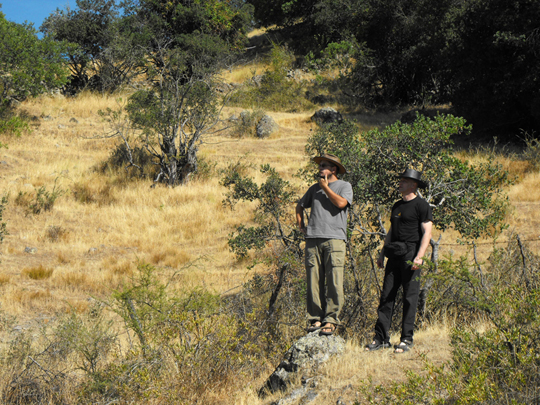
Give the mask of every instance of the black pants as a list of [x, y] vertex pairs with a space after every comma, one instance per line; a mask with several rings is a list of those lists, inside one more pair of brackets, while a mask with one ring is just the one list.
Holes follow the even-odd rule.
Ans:
[[401, 259], [389, 259], [386, 266], [384, 280], [378, 310], [378, 319], [375, 326], [375, 339], [380, 342], [390, 343], [389, 331], [392, 319], [395, 299], [400, 286], [403, 287], [403, 315], [401, 336], [401, 340], [413, 341], [413, 333], [415, 320], [420, 287], [420, 269], [412, 271], [412, 266], [406, 261], [413, 261], [417, 250], [413, 250]]

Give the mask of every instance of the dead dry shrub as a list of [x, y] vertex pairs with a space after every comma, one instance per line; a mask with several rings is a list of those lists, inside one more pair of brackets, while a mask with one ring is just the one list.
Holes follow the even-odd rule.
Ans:
[[151, 179], [155, 177], [159, 171], [159, 166], [155, 163], [154, 158], [145, 148], [137, 146], [128, 149], [125, 143], [119, 143], [111, 153], [107, 160], [98, 165], [97, 171], [104, 174], [113, 174], [121, 176], [125, 181], [142, 178]]
[[46, 238], [51, 242], [57, 242], [61, 240], [66, 241], [68, 235], [68, 231], [64, 228], [60, 226], [52, 225], [46, 228]]
[[104, 206], [113, 204], [116, 200], [114, 193], [114, 187], [110, 184], [106, 182], [104, 183], [98, 183], [92, 182], [90, 183], [75, 183], [72, 187], [71, 191], [76, 201], [85, 204], [96, 204], [99, 206]]
[[47, 279], [51, 277], [54, 271], [54, 269], [44, 267], [43, 265], [40, 265], [36, 267], [24, 268], [21, 272], [22, 275], [32, 279], [35, 280], [40, 280]]
[[67, 253], [62, 252], [58, 252], [57, 255], [57, 262], [60, 264], [66, 264], [70, 262], [69, 257], [65, 254]]
[[58, 404], [67, 404], [62, 395], [62, 387], [66, 386], [62, 375], [51, 375], [48, 371], [41, 368], [38, 362], [31, 363], [20, 374], [14, 375], [8, 386], [5, 389], [2, 396], [3, 403], [7, 405], [17, 405]]
[[105, 367], [84, 385], [84, 397], [97, 401], [126, 400], [137, 401], [167, 398], [170, 403], [204, 403], [206, 394], [237, 380], [239, 376], [253, 373], [257, 368], [258, 348], [248, 326], [223, 306], [220, 297], [200, 289], [185, 293], [172, 291], [156, 277], [156, 267], [141, 263], [132, 280], [113, 294], [106, 305], [123, 319], [129, 343], [129, 350]]
[[[540, 141], [535, 134], [523, 133], [523, 139], [525, 143], [525, 147], [522, 153], [522, 159], [529, 163], [531, 170], [537, 171], [540, 167]], [[518, 163], [517, 161], [513, 164]]]
[[31, 335], [34, 331], [30, 333], [21, 333], [10, 342], [6, 351], [2, 357], [3, 377], [1, 395], [2, 403], [7, 405], [62, 404], [70, 403], [69, 398], [69, 385], [67, 375], [62, 370], [61, 359], [54, 353], [36, 350], [34, 339]]

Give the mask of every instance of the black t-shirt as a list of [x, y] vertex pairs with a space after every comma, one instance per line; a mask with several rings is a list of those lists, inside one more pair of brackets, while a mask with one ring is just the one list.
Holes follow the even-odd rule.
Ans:
[[423, 234], [421, 227], [422, 223], [432, 221], [432, 210], [430, 205], [422, 198], [418, 196], [409, 201], [401, 200], [395, 203], [392, 209], [391, 222], [392, 241], [411, 242], [419, 242]]

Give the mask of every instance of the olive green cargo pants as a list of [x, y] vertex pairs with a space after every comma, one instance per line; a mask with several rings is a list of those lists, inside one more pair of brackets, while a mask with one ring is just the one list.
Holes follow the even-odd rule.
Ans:
[[339, 325], [339, 314], [343, 306], [344, 301], [343, 284], [343, 276], [345, 257], [346, 244], [344, 240], [320, 238], [306, 238], [305, 255], [305, 262], [307, 278], [307, 316], [310, 323], [317, 321]]

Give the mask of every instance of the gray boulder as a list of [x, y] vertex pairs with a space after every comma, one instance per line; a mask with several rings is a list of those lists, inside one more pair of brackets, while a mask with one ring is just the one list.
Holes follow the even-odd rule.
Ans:
[[243, 110], [240, 114], [240, 120], [243, 125], [248, 125], [250, 121], [251, 117], [251, 115], [248, 110]]
[[279, 391], [283, 391], [288, 388], [298, 372], [302, 373], [302, 379], [306, 381], [316, 374], [318, 367], [332, 357], [343, 353], [345, 349], [345, 339], [334, 335], [330, 336], [320, 336], [318, 332], [312, 332], [298, 340], [285, 354], [283, 359], [277, 368], [270, 376], [263, 387], [259, 392], [260, 396], [265, 396], [269, 392], [273, 393]]
[[266, 138], [275, 132], [279, 129], [279, 127], [272, 117], [268, 115], [264, 115], [261, 119], [257, 125], [256, 130], [257, 137], [262, 138]]
[[334, 109], [330, 107], [324, 107], [316, 112], [311, 118], [311, 120], [319, 124], [333, 123], [337, 122], [341, 122], [343, 119], [342, 115]]

